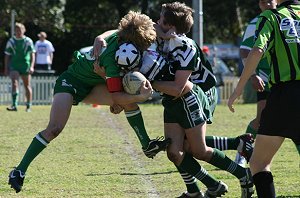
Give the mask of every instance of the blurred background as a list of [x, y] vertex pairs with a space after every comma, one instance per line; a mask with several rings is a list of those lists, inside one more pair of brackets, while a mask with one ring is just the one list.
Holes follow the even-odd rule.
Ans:
[[[4, 49], [7, 41], [11, 36], [11, 21], [13, 16], [16, 22], [20, 22], [24, 24], [27, 30], [25, 35], [31, 38], [34, 42], [38, 40], [37, 34], [41, 31], [47, 32], [47, 39], [51, 41], [55, 49], [53, 64], [51, 69], [55, 70], [57, 75], [65, 71], [72, 60], [73, 51], [92, 45], [94, 38], [101, 33], [107, 30], [116, 28], [120, 19], [130, 10], [139, 11], [148, 15], [155, 21], [159, 18], [161, 4], [174, 1], [150, 0], [90, 0], [86, 1], [78, 0], [51, 0], [47, 1], [41, 0], [0, 0], [0, 47], [1, 51], [0, 56], [0, 75], [3, 75]], [[239, 56], [238, 49], [241, 36], [248, 21], [256, 16], [260, 12], [258, 5], [257, 0], [240, 1], [226, 0], [202, 0], [203, 6], [203, 43], [216, 51], [216, 55], [230, 68], [234, 75], [239, 75]], [[193, 7], [193, 0], [179, 1]], [[189, 37], [193, 37], [191, 30]]]

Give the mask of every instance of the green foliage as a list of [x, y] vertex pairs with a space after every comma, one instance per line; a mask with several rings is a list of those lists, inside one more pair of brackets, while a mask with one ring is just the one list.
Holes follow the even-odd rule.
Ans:
[[[33, 137], [47, 125], [51, 106], [33, 106], [33, 110], [30, 114], [23, 111], [20, 105], [18, 113], [4, 111], [5, 107], [0, 107], [1, 114], [0, 125], [1, 136], [0, 141], [0, 198], [20, 197], [24, 198], [35, 197], [63, 197], [124, 198], [133, 197], [137, 198], [154, 197], [171, 198], [180, 195], [185, 189], [184, 184], [172, 163], [167, 160], [166, 153], [160, 153], [153, 159], [146, 158], [142, 152], [141, 147], [135, 134], [129, 126], [123, 112], [119, 115], [112, 115], [107, 107], [93, 108], [87, 105], [80, 105], [73, 108], [69, 121], [63, 132], [33, 161], [27, 172], [23, 191], [16, 195], [14, 191], [7, 185], [7, 177], [9, 172], [21, 159]], [[278, 196], [295, 197], [300, 196], [299, 181], [299, 157], [292, 141], [286, 140], [275, 157], [272, 168]], [[207, 135], [219, 135], [234, 137], [243, 133], [248, 123], [254, 116], [256, 109], [256, 105], [236, 105], [236, 113], [232, 114], [227, 107], [221, 105], [216, 108], [214, 123], [207, 128]], [[163, 135], [163, 109], [161, 105], [140, 105], [149, 135], [152, 138]], [[229, 191], [225, 198], [231, 198], [240, 197], [240, 187], [237, 179], [226, 172], [217, 169], [204, 162], [200, 162], [212, 175], [228, 184]], [[236, 151], [226, 151], [227, 155], [233, 159]], [[200, 189], [205, 190], [204, 186], [199, 182]]]
[[[156, 22], [159, 17], [160, 11], [160, 7], [162, 3], [175, 2], [170, 0], [100, 0], [90, 0], [86, 1], [76, 0], [53, 0], [49, 1], [39, 0], [0, 0], [0, 50], [3, 51], [10, 32], [10, 15], [13, 8], [17, 12], [16, 21], [24, 23], [27, 29], [26, 35], [36, 41], [38, 32], [43, 31], [48, 32], [48, 39], [54, 44], [55, 50], [53, 68], [59, 73], [63, 72], [71, 62], [73, 51], [93, 44], [94, 37], [107, 30], [117, 28], [119, 20], [130, 10], [141, 11], [151, 17]], [[238, 39], [242, 34], [244, 26], [248, 21], [259, 13], [258, 4], [257, 0], [239, 1], [226, 0], [222, 1], [218, 0], [203, 0], [204, 20], [204, 43], [234, 43], [238, 44]], [[193, 0], [180, 1], [185, 3], [191, 7]], [[3, 62], [3, 52], [0, 55], [0, 62]], [[187, 35], [192, 37], [191, 33]]]

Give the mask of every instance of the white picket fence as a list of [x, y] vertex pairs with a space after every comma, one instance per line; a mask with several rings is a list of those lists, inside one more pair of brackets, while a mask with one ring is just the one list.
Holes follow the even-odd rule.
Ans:
[[[53, 90], [57, 76], [33, 76], [31, 86], [32, 84], [33, 95], [32, 105], [48, 105], [52, 103]], [[11, 105], [11, 82], [10, 78], [6, 77], [0, 76], [0, 105]], [[226, 103], [228, 99], [234, 88], [235, 88], [239, 78], [237, 77], [224, 77], [224, 86], [220, 87], [220, 93], [221, 103]], [[23, 87], [23, 83], [20, 78], [19, 104], [24, 104], [25, 100], [25, 91]], [[239, 98], [238, 102], [242, 102], [242, 98]]]
[[[53, 90], [57, 77], [55, 76], [33, 76], [32, 79], [32, 83], [31, 81], [33, 95], [32, 104], [35, 105], [47, 105], [51, 104], [52, 100]], [[6, 77], [0, 76], [0, 105], [7, 105], [11, 104], [11, 81], [9, 77]], [[25, 99], [25, 91], [24, 89], [22, 80], [20, 78], [20, 83], [19, 88], [20, 86], [19, 95], [19, 103], [23, 105], [26, 100]]]

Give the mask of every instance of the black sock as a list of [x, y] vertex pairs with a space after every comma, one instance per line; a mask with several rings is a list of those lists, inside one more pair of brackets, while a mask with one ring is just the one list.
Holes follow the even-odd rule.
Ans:
[[253, 180], [255, 185], [258, 197], [259, 198], [274, 198], [276, 197], [275, 192], [275, 188], [274, 186], [272, 173], [268, 171], [262, 171], [264, 172], [260, 172], [256, 173], [253, 177]]

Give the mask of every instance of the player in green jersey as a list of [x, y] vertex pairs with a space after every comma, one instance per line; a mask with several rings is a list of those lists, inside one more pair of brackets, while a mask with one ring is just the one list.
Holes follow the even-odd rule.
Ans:
[[282, 144], [285, 138], [291, 138], [297, 146], [300, 142], [300, 127], [299, 123], [300, 117], [300, 67], [299, 46], [300, 40], [299, 33], [300, 29], [299, 25], [300, 17], [300, 3], [297, 1], [281, 0], [277, 0], [278, 5], [277, 9], [269, 10], [264, 11], [259, 17], [256, 27], [255, 43], [245, 62], [245, 67], [236, 88], [228, 100], [228, 108], [234, 113], [233, 102], [240, 96], [247, 81], [254, 72], [258, 64], [262, 57], [267, 56], [271, 68], [271, 72], [269, 76], [269, 83], [271, 91], [264, 109], [261, 116], [260, 125], [258, 130], [255, 144], [253, 154], [250, 160], [250, 166], [258, 197], [262, 198], [266, 197], [275, 198], [276, 196], [272, 173], [270, 168], [272, 160], [274, 156]]
[[24, 85], [26, 96], [26, 111], [29, 112], [31, 111], [32, 92], [31, 83], [31, 75], [34, 71], [35, 55], [35, 49], [32, 40], [28, 37], [24, 35], [26, 29], [24, 25], [20, 23], [15, 23], [15, 36], [9, 39], [6, 45], [5, 52], [5, 56], [4, 73], [5, 75], [9, 74], [12, 82], [12, 106], [7, 108], [8, 111], [17, 111], [19, 90], [19, 77], [21, 76]]
[[[98, 59], [99, 63], [105, 68], [106, 74], [105, 80], [94, 71], [94, 65], [96, 58], [92, 57], [91, 52], [82, 55], [77, 52], [74, 53], [75, 61], [69, 66], [68, 70], [61, 74], [57, 80], [54, 89], [54, 96], [50, 114], [50, 120], [47, 127], [35, 136], [28, 148], [23, 158], [17, 167], [9, 174], [9, 184], [17, 193], [21, 191], [23, 184], [25, 174], [30, 164], [43, 150], [49, 143], [61, 133], [67, 122], [71, 111], [72, 105], [77, 104], [83, 100], [92, 90], [97, 84], [106, 84], [106, 86], [102, 86], [102, 91], [104, 96], [101, 104], [109, 104], [107, 105], [119, 104], [123, 106], [128, 115], [129, 122], [138, 132], [142, 139], [145, 132], [143, 128], [143, 121], [136, 102], [142, 102], [148, 99], [152, 92], [151, 86], [149, 82], [144, 83], [141, 88], [141, 93], [138, 95], [129, 95], [122, 91], [122, 85], [120, 69], [115, 59], [115, 54], [120, 45], [124, 42], [132, 42], [129, 46], [134, 47], [136, 51], [135, 55], [139, 55], [138, 51], [132, 43], [136, 45], [138, 49], [142, 51], [149, 47], [156, 37], [156, 33], [151, 19], [147, 16], [136, 12], [131, 11], [122, 18], [119, 24], [118, 32], [112, 35], [106, 39], [107, 45], [106, 49], [101, 53]], [[134, 59], [133, 61], [127, 64], [133, 65], [138, 64], [138, 59]], [[165, 141], [156, 141], [156, 147], [158, 143], [165, 144]], [[122, 59], [127, 57], [119, 57]]]
[[[251, 76], [250, 81], [251, 84], [254, 89], [257, 90], [257, 108], [256, 117], [250, 121], [246, 130], [246, 133], [251, 133], [255, 137], [256, 133], [258, 129], [262, 110], [265, 106], [266, 100], [268, 96], [270, 91], [268, 87], [268, 78], [270, 71], [270, 67], [265, 56], [259, 63], [255, 73]], [[246, 29], [244, 33], [242, 41], [240, 47], [240, 56], [243, 64], [254, 44], [254, 40], [256, 23], [258, 19], [258, 16], [251, 20]], [[259, 0], [259, 6], [262, 12], [268, 9], [276, 9], [276, 0]], [[235, 161], [241, 166], [245, 166], [246, 161], [244, 157], [237, 153]]]
[[[236, 176], [240, 181], [242, 192], [242, 197], [251, 197], [253, 191], [250, 170], [240, 166], [231, 160], [221, 151], [207, 146], [205, 141], [206, 127], [206, 123], [211, 121], [213, 111], [216, 97], [215, 86], [216, 81], [209, 62], [204, 58], [201, 50], [194, 41], [184, 35], [190, 31], [193, 22], [192, 9], [182, 3], [174, 2], [173, 3], [163, 4], [161, 13], [157, 28], [165, 33], [173, 29], [176, 34], [173, 38], [158, 43], [159, 50], [168, 57], [170, 61], [174, 62], [175, 70], [171, 79], [162, 81], [153, 81], [152, 86], [165, 94], [163, 99], [165, 136], [172, 139], [172, 144], [168, 146], [167, 153], [169, 158], [178, 168], [181, 173], [189, 173], [209, 186], [205, 196], [220, 196], [227, 191], [227, 186], [223, 183], [216, 180], [206, 172], [194, 158], [205, 161]], [[190, 152], [185, 152], [183, 145], [185, 136], [190, 146]], [[180, 111], [180, 114], [176, 113]]]

